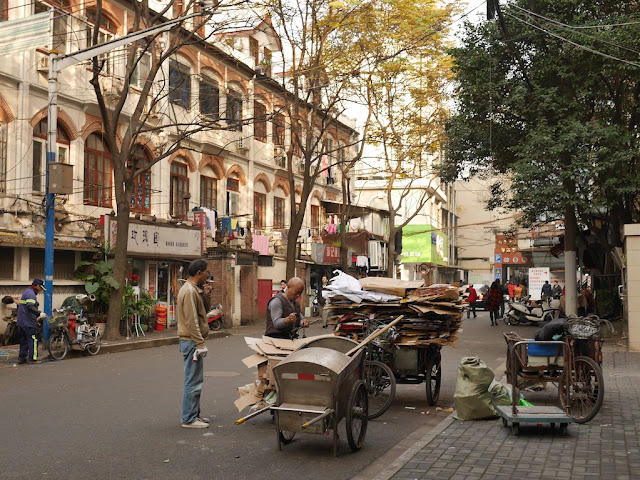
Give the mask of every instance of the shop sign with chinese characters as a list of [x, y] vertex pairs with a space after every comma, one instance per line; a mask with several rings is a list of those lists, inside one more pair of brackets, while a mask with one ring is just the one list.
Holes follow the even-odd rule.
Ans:
[[502, 235], [496, 235], [496, 240], [494, 252], [494, 264], [511, 265], [526, 265], [530, 263], [528, 257], [518, 250], [517, 241], [515, 238], [509, 237]]
[[[202, 256], [202, 229], [186, 227], [180, 228], [169, 226], [145, 224], [130, 222], [127, 237], [127, 249], [129, 255], [135, 254], [153, 257], [164, 256], [177, 257], [198, 258]], [[118, 238], [118, 227], [117, 222], [114, 218], [108, 217], [106, 237], [111, 246], [115, 246]]]

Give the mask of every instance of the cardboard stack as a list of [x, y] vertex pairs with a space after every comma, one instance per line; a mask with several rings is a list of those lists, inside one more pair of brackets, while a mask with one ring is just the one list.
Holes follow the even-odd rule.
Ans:
[[[363, 331], [366, 318], [374, 319], [377, 323], [387, 323], [401, 315], [405, 316], [396, 328], [395, 344], [408, 346], [449, 345], [456, 347], [455, 342], [462, 323], [465, 306], [458, 287], [446, 284], [437, 284], [425, 287], [422, 282], [408, 282], [387, 278], [371, 277], [359, 280], [363, 289], [396, 295], [403, 297], [398, 301], [375, 303], [364, 301], [357, 303], [332, 298], [326, 306], [334, 317], [341, 320], [337, 329], [338, 334], [348, 333], [352, 335], [359, 330], [359, 325]], [[362, 341], [363, 332], [357, 339]]]

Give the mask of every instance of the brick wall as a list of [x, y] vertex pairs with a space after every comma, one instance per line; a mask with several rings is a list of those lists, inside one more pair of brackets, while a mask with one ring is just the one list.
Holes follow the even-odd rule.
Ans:
[[240, 269], [240, 280], [241, 304], [241, 325], [245, 325], [257, 323], [265, 319], [259, 319], [257, 313], [258, 284], [257, 280], [258, 276], [258, 267], [255, 265], [241, 266]]

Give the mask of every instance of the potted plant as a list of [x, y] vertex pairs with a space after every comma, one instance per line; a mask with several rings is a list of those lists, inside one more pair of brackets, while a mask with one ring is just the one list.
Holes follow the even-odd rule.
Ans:
[[88, 295], [95, 295], [95, 300], [89, 307], [87, 317], [92, 318], [94, 323], [98, 326], [100, 333], [103, 334], [110, 297], [112, 288], [118, 288], [119, 284], [115, 279], [113, 275], [113, 260], [102, 260], [97, 262], [90, 262], [86, 261], [80, 262], [74, 274], [75, 277], [85, 282], [85, 290]]

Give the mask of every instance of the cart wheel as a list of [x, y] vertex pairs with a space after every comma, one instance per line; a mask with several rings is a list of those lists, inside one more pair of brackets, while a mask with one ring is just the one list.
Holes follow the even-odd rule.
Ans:
[[438, 352], [429, 356], [426, 366], [426, 391], [427, 401], [430, 406], [435, 406], [438, 400], [440, 391], [441, 381], [441, 355], [439, 351]]
[[512, 433], [517, 436], [519, 435], [519, 423], [515, 422], [513, 423], [512, 424]]
[[506, 418], [503, 417], [502, 419], [502, 423], [504, 427], [507, 427], [508, 426], [508, 422]]
[[577, 423], [585, 423], [593, 419], [600, 409], [602, 405], [604, 397], [604, 384], [602, 371], [595, 361], [588, 357], [582, 356], [574, 357], [574, 367], [571, 373], [566, 368], [560, 379], [558, 387], [561, 405], [574, 417]]
[[368, 415], [368, 419], [374, 419], [379, 417], [389, 409], [394, 399], [396, 390], [396, 382], [395, 377], [389, 367], [383, 363], [378, 361], [365, 361], [364, 364], [365, 371], [364, 376], [366, 384], [366, 389], [368, 393], [368, 406], [369, 404]]
[[566, 423], [561, 423], [560, 426], [560, 435], [563, 436], [567, 436], [568, 432], [568, 424]]
[[279, 431], [279, 441], [283, 444], [287, 445], [287, 444], [291, 443], [295, 435], [295, 432], [285, 431]]
[[348, 399], [346, 410], [346, 424], [347, 440], [352, 451], [357, 451], [362, 447], [366, 432], [368, 420], [368, 399], [367, 390], [363, 382], [359, 380], [354, 385]]

